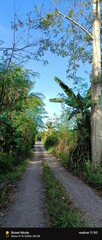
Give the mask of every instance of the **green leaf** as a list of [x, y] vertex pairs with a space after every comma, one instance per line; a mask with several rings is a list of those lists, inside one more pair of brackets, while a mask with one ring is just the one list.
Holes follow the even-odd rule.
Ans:
[[48, 100], [51, 102], [60, 103], [66, 102], [65, 101], [65, 99], [63, 98], [53, 98]]
[[71, 107], [76, 108], [74, 107], [78, 107], [77, 106], [73, 100], [72, 99], [60, 98], [53, 98], [48, 100], [51, 102], [58, 103], [64, 103]]
[[73, 111], [70, 115], [68, 119], [69, 120], [76, 115], [80, 113], [80, 110], [78, 108], [77, 110], [73, 110]]
[[71, 88], [68, 87], [64, 82], [59, 79], [60, 78], [55, 77], [54, 79], [64, 91], [67, 95], [67, 96], [75, 101], [76, 101], [76, 96]]
[[85, 98], [86, 99], [87, 98], [91, 99], [91, 87], [90, 87], [87, 92]]

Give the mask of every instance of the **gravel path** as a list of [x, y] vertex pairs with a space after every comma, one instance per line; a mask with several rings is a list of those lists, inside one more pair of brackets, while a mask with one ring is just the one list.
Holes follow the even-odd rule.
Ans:
[[40, 147], [45, 160], [48, 164], [57, 178], [59, 179], [65, 188], [68, 193], [70, 197], [70, 198], [76, 207], [81, 210], [83, 217], [85, 220], [87, 224], [87, 227], [102, 227], [102, 198], [98, 196], [96, 192], [90, 187], [82, 181], [65, 170], [58, 160], [50, 154], [45, 150], [42, 144], [41, 143]]
[[17, 188], [16, 194], [14, 194], [12, 202], [12, 206], [6, 211], [4, 218], [2, 218], [2, 223], [0, 223], [1, 227], [31, 227], [35, 228], [40, 227], [47, 227], [47, 223], [48, 219], [47, 218], [47, 214], [45, 213], [44, 194], [44, 185], [42, 179], [42, 173], [41, 160], [41, 155], [39, 151], [39, 146], [37, 145], [36, 144], [35, 149], [36, 153], [33, 158], [30, 162], [24, 174], [22, 179], [18, 185]]
[[34, 158], [30, 162], [24, 174], [22, 179], [18, 185], [16, 194], [14, 196], [12, 202], [12, 206], [7, 210], [5, 215], [2, 219], [2, 223], [0, 223], [0, 226], [5, 227], [44, 227], [48, 227], [48, 217], [45, 211], [44, 193], [45, 191], [43, 182], [42, 177], [42, 173], [41, 160], [46, 161], [52, 170], [55, 175], [61, 182], [65, 188], [74, 204], [82, 213], [84, 218], [87, 222], [87, 227], [102, 227], [102, 198], [98, 196], [94, 190], [76, 177], [71, 174], [64, 169], [58, 160], [46, 151], [41, 143], [37, 142], [35, 146], [35, 151]]

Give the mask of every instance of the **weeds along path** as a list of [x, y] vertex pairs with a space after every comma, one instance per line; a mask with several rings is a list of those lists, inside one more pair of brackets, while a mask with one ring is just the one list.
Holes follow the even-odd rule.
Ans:
[[46, 151], [41, 143], [37, 142], [35, 146], [35, 151], [32, 159], [29, 163], [27, 168], [22, 178], [17, 186], [16, 192], [13, 197], [12, 201], [9, 208], [5, 212], [5, 214], [2, 218], [2, 223], [0, 220], [0, 226], [3, 227], [36, 227], [48, 227], [48, 218], [46, 213], [45, 200], [45, 194], [44, 184], [42, 178], [42, 169], [41, 162], [43, 161], [47, 162], [49, 166], [55, 175], [55, 177], [59, 179], [68, 193], [69, 196], [73, 203], [82, 213], [83, 217], [87, 223], [87, 227], [102, 227], [102, 198], [97, 195], [96, 192], [76, 177], [71, 174], [65, 170], [58, 160]]
[[5, 227], [36, 227], [47, 227], [47, 220], [48, 222], [47, 216], [45, 212], [44, 195], [44, 186], [42, 178], [41, 156], [41, 150], [40, 146], [36, 144], [35, 148], [35, 152], [33, 155], [32, 159], [29, 163], [27, 168], [21, 180], [18, 184], [17, 188], [12, 200], [12, 205], [10, 204], [11, 205], [8, 210], [7, 209], [3, 218], [2, 219], [2, 223], [1, 221], [0, 226]]
[[58, 160], [46, 151], [41, 143], [39, 144], [40, 148], [40, 152], [41, 151], [44, 158], [44, 162], [45, 160], [55, 175], [55, 177], [57, 177], [63, 185], [68, 193], [68, 194], [70, 198], [74, 204], [82, 213], [83, 217], [85, 220], [87, 224], [87, 227], [102, 227], [102, 198], [98, 196], [96, 192], [90, 187], [82, 181], [65, 170]]

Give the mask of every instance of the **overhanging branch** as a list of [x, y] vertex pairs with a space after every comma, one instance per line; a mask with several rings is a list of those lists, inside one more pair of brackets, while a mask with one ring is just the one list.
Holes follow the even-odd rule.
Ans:
[[92, 39], [93, 39], [92, 35], [86, 30], [88, 29], [86, 29], [81, 25], [71, 18], [67, 16], [61, 12], [57, 10], [59, 15], [60, 15], [70, 21], [76, 25], [86, 33], [87, 33], [88, 36]]
[[[56, 5], [53, 0], [50, 0], [50, 1], [53, 5], [55, 8], [57, 12], [57, 16], [59, 14], [60, 15], [64, 18], [65, 18], [70, 21], [76, 25], [86, 33], [87, 33], [87, 34], [93, 41], [93, 38], [91, 34], [90, 35], [89, 31], [86, 31], [88, 30], [81, 25], [71, 18], [67, 16], [58, 10]], [[102, 0], [99, 0], [101, 1], [102, 1]]]

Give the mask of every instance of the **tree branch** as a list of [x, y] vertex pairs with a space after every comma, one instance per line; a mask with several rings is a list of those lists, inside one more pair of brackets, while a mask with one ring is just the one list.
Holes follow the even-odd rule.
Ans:
[[[58, 10], [56, 5], [53, 0], [50, 0], [50, 1], [54, 6], [56, 9], [57, 13], [58, 12], [57, 16], [58, 14], [70, 21], [76, 25], [86, 33], [88, 34], [88, 37], [89, 35], [92, 40], [93, 40], [93, 38], [91, 34], [90, 35], [89, 31], [86, 30], [88, 29], [86, 29], [81, 25], [71, 18], [67, 16]], [[101, 1], [102, 1], [102, 0], [99, 0]]]
[[[7, 67], [8, 69], [10, 65], [13, 57], [13, 55], [15, 48], [15, 44], [16, 40], [15, 42], [16, 36], [16, 32], [14, 27], [13, 38], [13, 45], [11, 55], [8, 62]], [[16, 13], [15, 0], [14, 1], [14, 26], [16, 23]]]
[[81, 25], [71, 18], [67, 16], [61, 12], [57, 10], [59, 14], [60, 15], [73, 23], [83, 30], [84, 32], [88, 34], [88, 37], [89, 35], [91, 39], [93, 39], [92, 35], [86, 30], [88, 29], [86, 29]]

